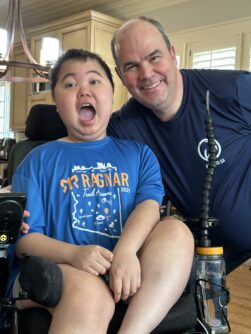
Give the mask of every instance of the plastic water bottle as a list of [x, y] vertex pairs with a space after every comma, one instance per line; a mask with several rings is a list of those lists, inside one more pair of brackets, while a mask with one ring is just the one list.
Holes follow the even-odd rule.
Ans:
[[196, 247], [196, 265], [197, 287], [197, 293], [202, 309], [202, 317], [206, 324], [210, 327], [212, 331], [211, 333], [229, 333], [229, 324], [227, 318], [227, 305], [229, 301], [229, 293], [226, 284], [226, 279], [225, 262], [223, 256], [223, 247], [208, 247]]

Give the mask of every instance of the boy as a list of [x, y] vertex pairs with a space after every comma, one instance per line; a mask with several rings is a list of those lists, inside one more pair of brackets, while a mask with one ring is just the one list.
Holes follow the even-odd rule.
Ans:
[[[189, 277], [193, 254], [193, 238], [188, 228], [181, 222], [169, 217], [159, 222], [159, 207], [162, 201], [163, 189], [157, 160], [148, 147], [133, 141], [115, 139], [106, 135], [106, 128], [112, 111], [113, 95], [113, 81], [109, 68], [99, 56], [90, 52], [71, 48], [58, 61], [53, 70], [51, 80], [52, 93], [59, 113], [67, 128], [68, 136], [41, 146], [32, 151], [18, 167], [13, 178], [12, 190], [25, 192], [27, 196], [27, 209], [31, 214], [27, 221], [30, 227], [29, 233], [23, 236], [18, 240], [15, 251], [18, 258], [25, 253], [48, 259], [62, 275], [62, 295], [56, 305], [45, 305], [52, 315], [50, 334], [106, 333], [117, 302], [130, 298], [130, 303], [118, 333], [150, 333], [164, 317], [182, 293]], [[19, 269], [16, 257], [11, 265], [10, 283], [14, 281]], [[30, 307], [36, 304], [31, 301], [22, 301], [22, 307]], [[109, 287], [103, 278], [109, 273]], [[16, 292], [18, 284], [18, 278], [14, 287]]]

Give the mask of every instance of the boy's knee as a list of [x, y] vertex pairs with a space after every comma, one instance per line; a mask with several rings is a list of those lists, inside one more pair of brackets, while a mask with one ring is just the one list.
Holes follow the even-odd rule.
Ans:
[[192, 240], [193, 240], [193, 235], [191, 231], [187, 225], [180, 220], [172, 216], [169, 216], [164, 218], [159, 222], [159, 226], [163, 229], [166, 229], [166, 233], [168, 233], [177, 237], [178, 238], [188, 238]]

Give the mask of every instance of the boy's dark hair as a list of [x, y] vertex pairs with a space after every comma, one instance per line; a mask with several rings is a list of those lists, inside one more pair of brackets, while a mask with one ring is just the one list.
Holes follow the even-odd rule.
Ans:
[[52, 69], [50, 74], [51, 90], [53, 98], [54, 96], [54, 92], [58, 79], [58, 75], [61, 68], [64, 63], [68, 60], [74, 59], [86, 62], [89, 59], [97, 61], [104, 70], [112, 86], [114, 92], [114, 84], [112, 74], [108, 66], [102, 58], [97, 54], [86, 50], [80, 49], [68, 49], [57, 61], [55, 65]]

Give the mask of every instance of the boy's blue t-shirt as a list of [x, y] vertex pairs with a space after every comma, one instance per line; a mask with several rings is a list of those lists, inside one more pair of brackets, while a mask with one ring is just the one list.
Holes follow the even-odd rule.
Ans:
[[[51, 142], [40, 146], [32, 151], [22, 162], [18, 167], [13, 177], [12, 184], [12, 191], [25, 192], [27, 197], [26, 209], [31, 213], [27, 221], [30, 226], [29, 233], [39, 232], [55, 239], [78, 245], [100, 245], [112, 251], [121, 234], [128, 217], [137, 204], [149, 199], [154, 200], [161, 204], [163, 196], [163, 187], [157, 159], [148, 147], [137, 142], [106, 137], [102, 140], [92, 142], [72, 143], [60, 141]], [[9, 248], [10, 278], [11, 283], [16, 275], [16, 269], [11, 266], [14, 256], [15, 244]]]

